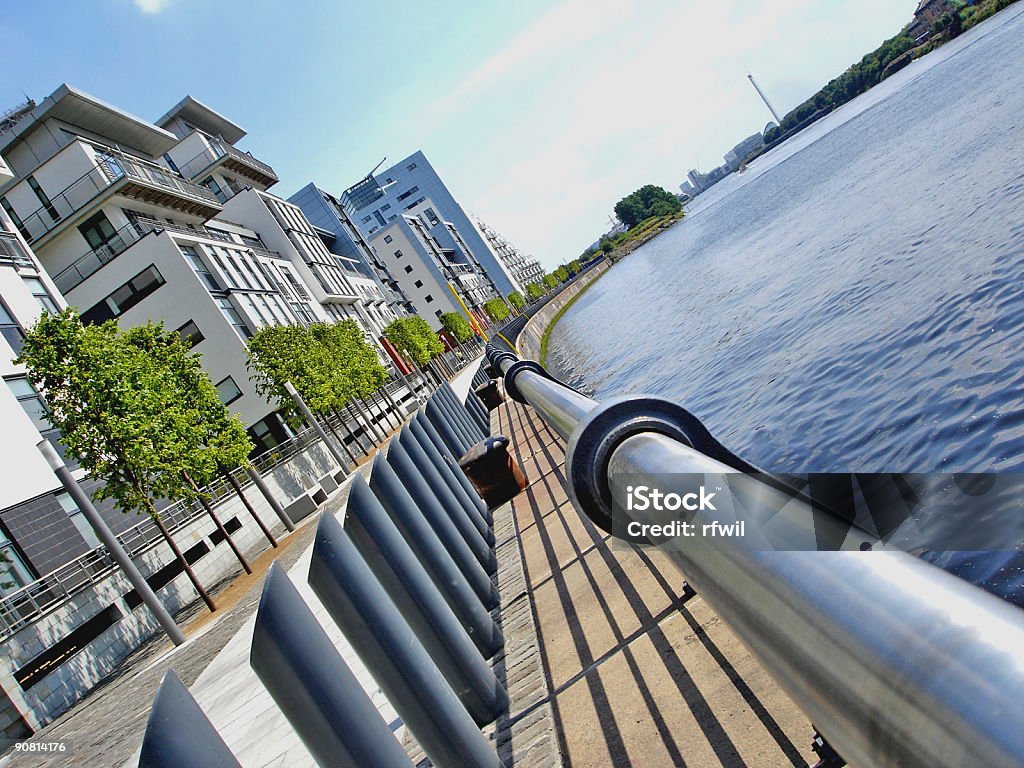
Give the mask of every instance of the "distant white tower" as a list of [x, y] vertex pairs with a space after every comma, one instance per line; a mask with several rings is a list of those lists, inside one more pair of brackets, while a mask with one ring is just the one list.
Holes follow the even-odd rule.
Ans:
[[775, 119], [776, 124], [781, 125], [781, 119], [772, 105], [764, 93], [755, 80], [752, 74], [748, 73], [747, 77]]

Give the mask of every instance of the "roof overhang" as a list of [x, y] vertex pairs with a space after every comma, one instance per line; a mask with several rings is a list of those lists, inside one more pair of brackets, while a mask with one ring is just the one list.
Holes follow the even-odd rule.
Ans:
[[0, 137], [0, 153], [18, 143], [35, 130], [47, 119], [57, 119], [101, 137], [111, 143], [135, 149], [150, 156], [159, 157], [179, 140], [172, 133], [83, 92], [65, 83], [60, 86], [8, 132]]
[[187, 94], [182, 100], [156, 121], [157, 126], [165, 127], [178, 116], [190, 124], [214, 136], [220, 136], [230, 144], [234, 144], [246, 135], [246, 131], [236, 124], [211, 108]]

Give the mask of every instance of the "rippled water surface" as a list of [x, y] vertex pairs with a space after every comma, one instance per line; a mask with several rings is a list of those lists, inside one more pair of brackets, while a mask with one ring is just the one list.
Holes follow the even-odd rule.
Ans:
[[1016, 6], [905, 70], [698, 198], [685, 220], [614, 267], [568, 311], [552, 333], [548, 363], [555, 372], [601, 397], [645, 390], [673, 398], [697, 414], [723, 443], [756, 464], [779, 471], [1024, 471], [1024, 7]]
[[[672, 398], [694, 412], [725, 445], [764, 469], [793, 472], [1024, 471], [1024, 2], [922, 59], [714, 187], [691, 206], [688, 218], [617, 265], [574, 304], [551, 333], [548, 368], [598, 397], [645, 391]], [[943, 567], [1024, 607], [1024, 553], [933, 553]], [[991, 531], [992, 549], [1007, 547], [1004, 531]]]

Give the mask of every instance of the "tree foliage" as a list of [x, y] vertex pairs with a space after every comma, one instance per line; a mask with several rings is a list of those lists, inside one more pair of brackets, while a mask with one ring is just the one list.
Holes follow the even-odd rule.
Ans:
[[545, 287], [549, 290], [555, 288], [559, 282], [553, 273], [548, 273], [543, 276], [543, 282]]
[[560, 266], [554, 270], [552, 274], [559, 283], [563, 282], [569, 278], [569, 272], [565, 266]]
[[19, 361], [26, 366], [30, 380], [46, 393], [50, 423], [61, 432], [63, 444], [89, 475], [104, 482], [93, 492], [96, 499], [112, 498], [123, 511], [143, 511], [155, 516], [154, 498], [194, 498], [194, 487], [184, 479], [185, 472], [200, 483], [212, 477], [219, 463], [232, 463], [245, 457], [252, 448], [242, 424], [226, 412], [197, 355], [190, 352], [177, 333], [164, 331], [162, 325], [150, 323], [121, 332], [114, 320], [100, 325], [85, 325], [70, 308], [58, 314], [45, 315], [28, 331]]
[[546, 289], [542, 282], [533, 282], [526, 286], [527, 299], [532, 302], [543, 296], [546, 291]]
[[568, 263], [566, 267], [570, 275], [574, 276], [580, 273], [582, 269], [581, 263], [579, 259], [575, 259]]
[[499, 298], [494, 298], [484, 303], [482, 307], [494, 323], [501, 322], [510, 317], [510, 310], [503, 300]]
[[681, 211], [681, 205], [675, 195], [660, 187], [653, 185], [645, 185], [616, 203], [614, 210], [617, 217], [629, 228], [634, 227], [642, 221], [652, 216], [669, 215]]
[[507, 299], [510, 306], [517, 310], [521, 309], [525, 304], [524, 297], [518, 291], [514, 291], [508, 295]]
[[473, 329], [462, 313], [457, 312], [443, 313], [439, 319], [445, 330], [460, 344], [469, 340], [473, 337], [474, 333]]
[[435, 357], [443, 353], [443, 346], [435, 333], [423, 319], [417, 316], [395, 319], [384, 330], [384, 335], [395, 348], [407, 354], [419, 366], [425, 366]]
[[297, 406], [285, 389], [285, 384], [290, 381], [313, 413], [324, 415], [341, 408], [353, 398], [365, 397], [380, 388], [387, 379], [387, 373], [359, 326], [354, 320], [349, 319], [334, 324], [318, 323], [307, 328], [300, 326], [269, 326], [261, 329], [249, 339], [249, 367], [258, 392], [269, 400], [275, 401], [285, 416], [294, 424], [300, 420]]

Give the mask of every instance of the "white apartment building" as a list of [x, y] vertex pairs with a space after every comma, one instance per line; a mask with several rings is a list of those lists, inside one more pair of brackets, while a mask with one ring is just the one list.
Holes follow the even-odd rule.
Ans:
[[30, 244], [57, 287], [88, 322], [115, 319], [126, 327], [158, 319], [193, 345], [226, 404], [243, 419], [260, 451], [286, 438], [290, 432], [250, 382], [245, 340], [262, 326], [354, 317], [377, 339], [382, 319], [375, 282], [350, 274], [342, 261], [328, 251], [299, 209], [265, 192], [278, 178], [270, 166], [233, 146], [246, 135], [243, 129], [189, 96], [152, 124], [64, 84], [0, 138], [0, 150], [16, 177], [0, 187], [0, 205]]
[[415, 312], [437, 330], [441, 330], [440, 315], [452, 312], [462, 313], [479, 325], [488, 324], [481, 305], [495, 295], [491, 284], [468, 263], [465, 255], [454, 248], [446, 248], [435, 239], [417, 216], [403, 214], [375, 234], [371, 243], [378, 257], [413, 305]]
[[525, 296], [525, 288], [528, 284], [540, 281], [544, 273], [543, 269], [537, 260], [523, 254], [515, 246], [476, 216], [471, 216], [472, 223], [513, 279], [514, 284], [521, 295]]

